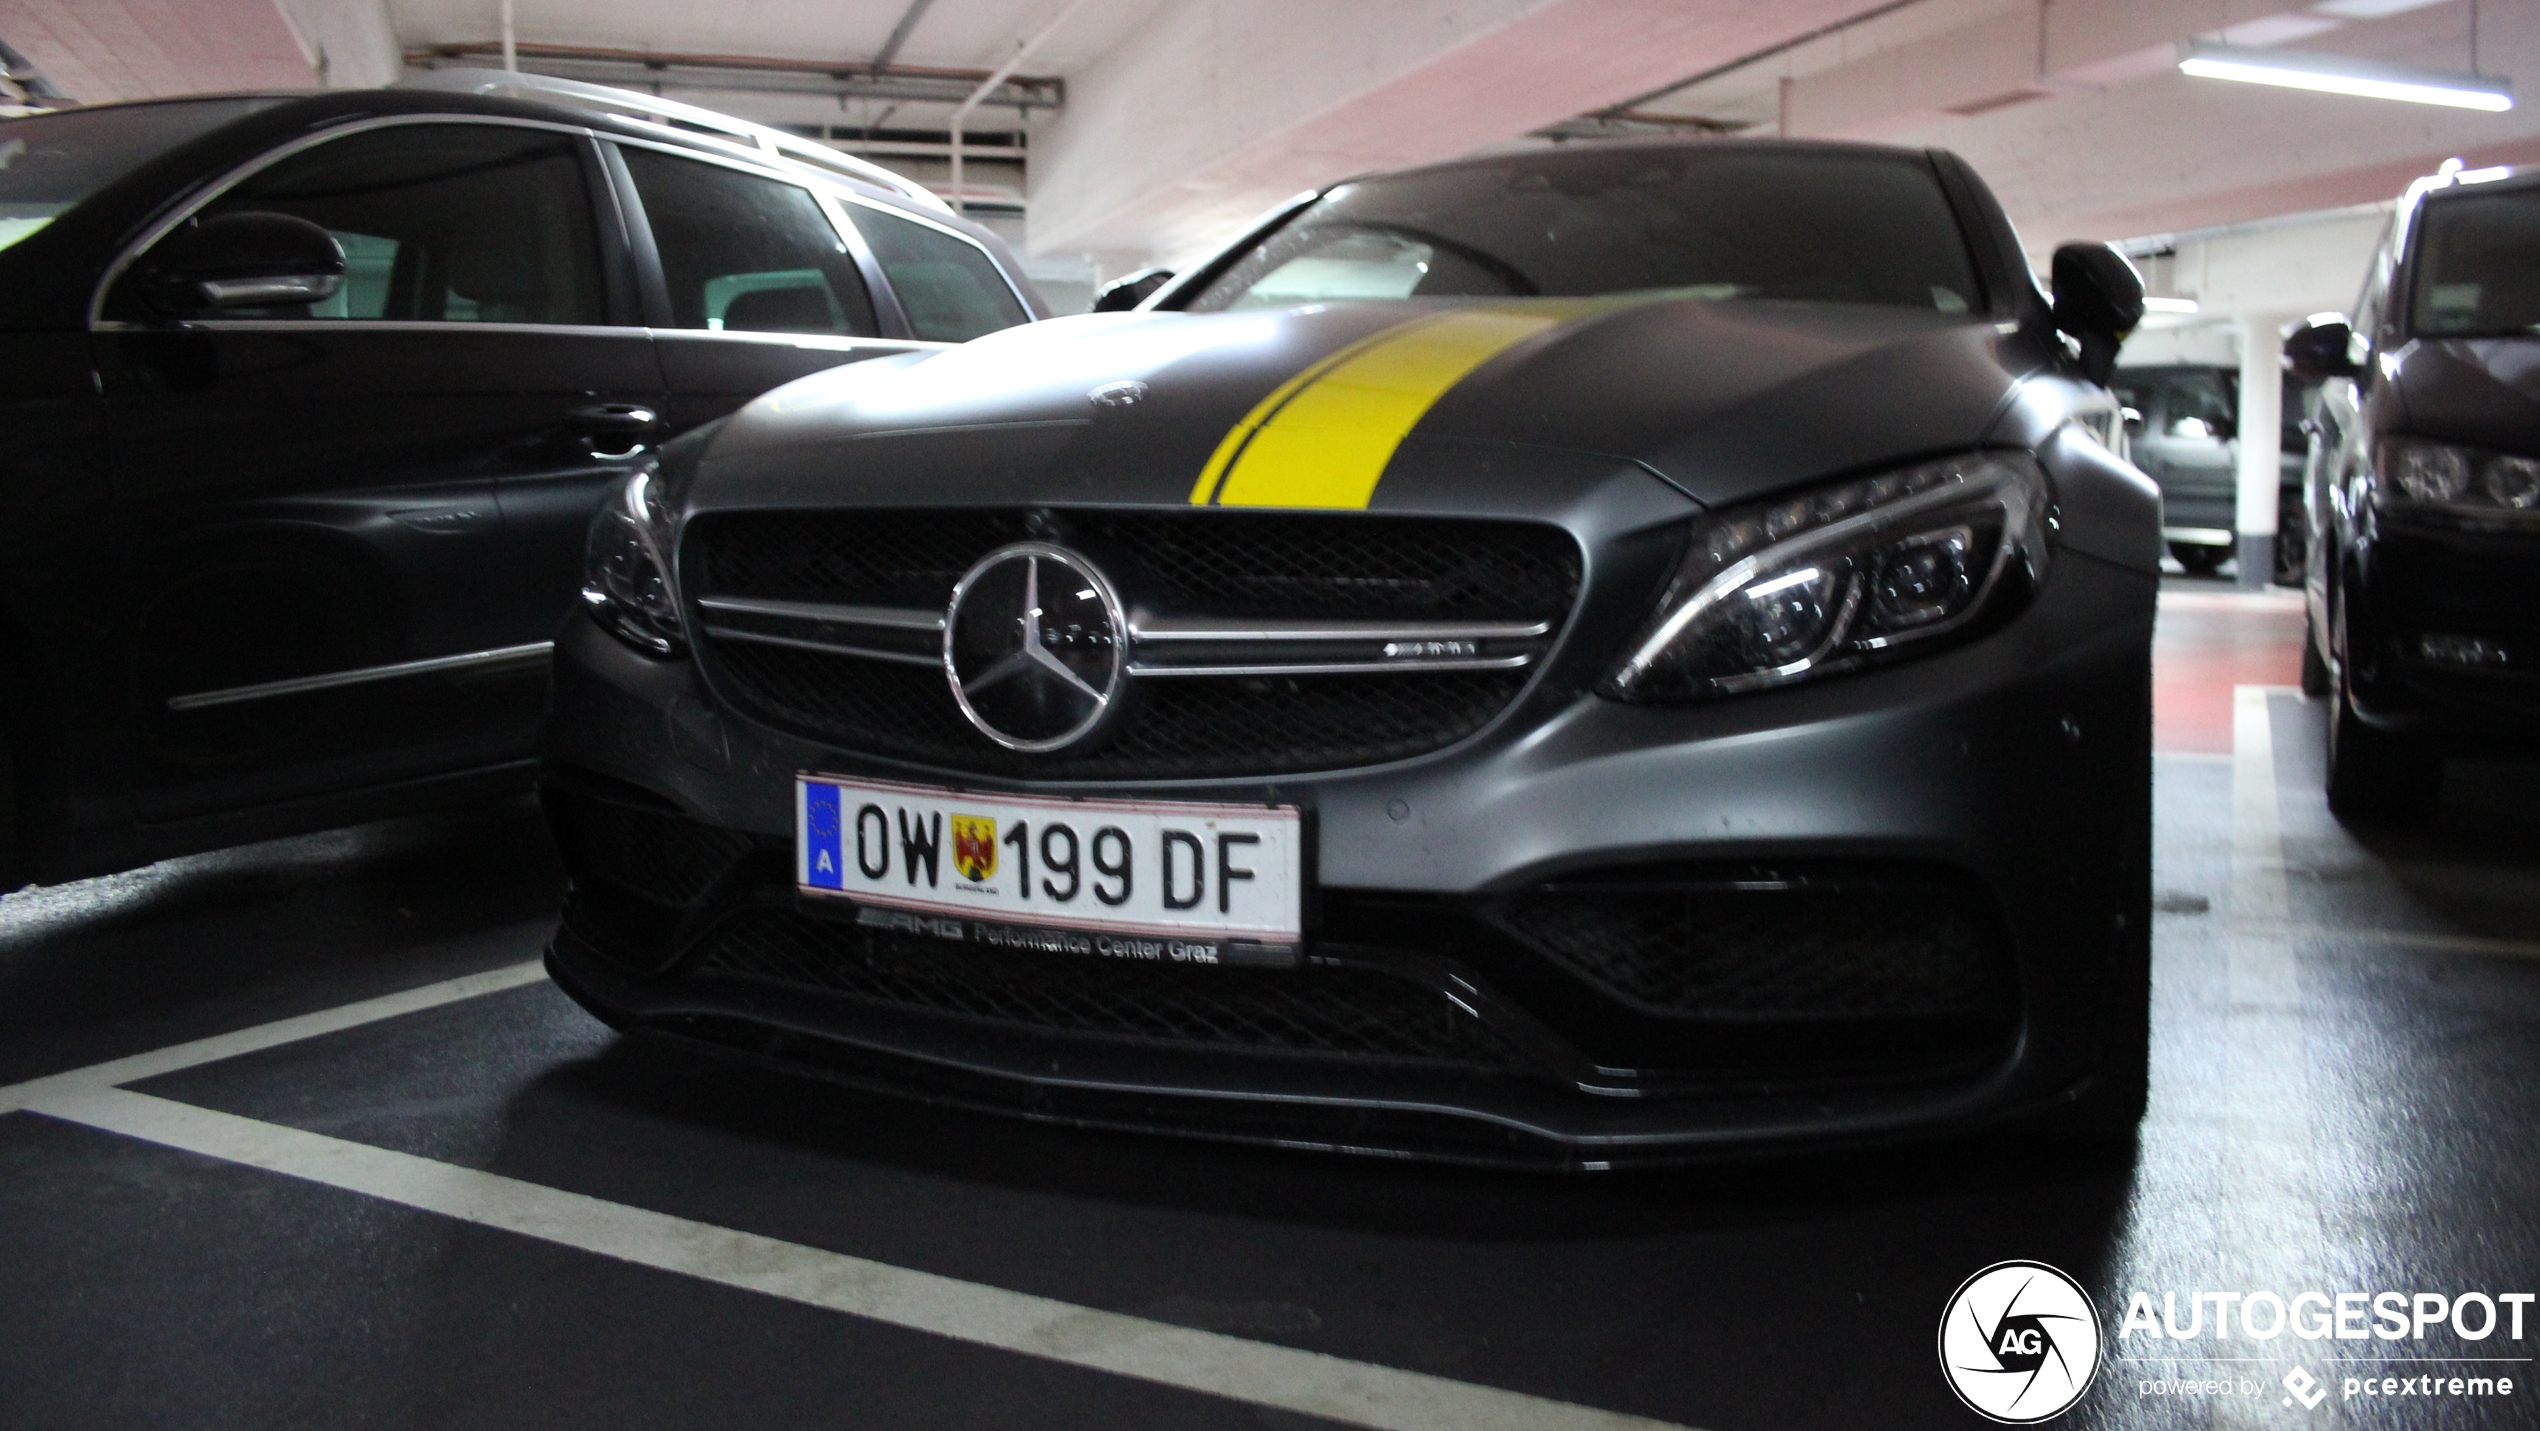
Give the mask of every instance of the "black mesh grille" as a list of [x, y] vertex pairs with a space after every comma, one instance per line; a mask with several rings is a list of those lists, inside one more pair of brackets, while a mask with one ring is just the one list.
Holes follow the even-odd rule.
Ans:
[[1020, 515], [988, 511], [883, 511], [720, 514], [699, 518], [693, 539], [690, 583], [699, 593], [939, 609], [947, 604], [958, 577], [984, 553], [1026, 536]]
[[1576, 546], [1555, 528], [1518, 523], [1216, 514], [1212, 516], [1117, 515], [1093, 519], [1084, 525], [1105, 548], [1119, 550], [1154, 576], [1175, 611], [1332, 618], [1537, 619], [1557, 621], [1568, 611], [1580, 577]]
[[1732, 1020], [1990, 1018], [2002, 1014], [2008, 993], [2000, 958], [1979, 914], [1957, 892], [1937, 886], [1855, 884], [1810, 888], [1552, 888], [1521, 897], [1504, 916], [1511, 930], [1626, 1005], [1661, 1015]]
[[[1558, 622], [1575, 597], [1581, 569], [1575, 543], [1560, 529], [1534, 523], [1347, 515], [1321, 516], [1204, 510], [1186, 513], [1052, 513], [1043, 524], [1055, 539], [1088, 549], [1125, 591], [1177, 613], [1313, 618], [1539, 619]], [[697, 520], [690, 585], [702, 594], [941, 608], [962, 572], [988, 551], [1028, 535], [1022, 513], [953, 509], [709, 514]]]
[[723, 873], [758, 847], [752, 836], [689, 819], [674, 811], [648, 809], [563, 788], [551, 781], [541, 791], [549, 822], [570, 872], [577, 881], [604, 881], [650, 903], [683, 907], [693, 905]]
[[779, 908], [738, 910], [707, 933], [692, 967], [699, 971], [812, 990], [865, 1002], [1048, 1032], [1224, 1051], [1503, 1065], [1509, 1056], [1497, 1037], [1434, 990], [1371, 970], [1321, 967], [1275, 971], [1125, 962], [1080, 956], [991, 950], [835, 922]]
[[1192, 678], [1147, 682], [1112, 742], [1089, 752], [1027, 758], [997, 746], [973, 729], [955, 707], [943, 676], [932, 669], [733, 642], [715, 653], [723, 674], [759, 717], [810, 737], [862, 752], [957, 768], [1049, 778], [1158, 778], [1270, 774], [1379, 763], [1440, 749], [1484, 726], [1524, 686], [1524, 672], [1259, 679]]

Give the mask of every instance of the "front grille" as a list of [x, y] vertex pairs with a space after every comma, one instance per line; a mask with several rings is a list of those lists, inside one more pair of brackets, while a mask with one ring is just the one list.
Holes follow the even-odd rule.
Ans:
[[605, 881], [647, 902], [682, 907], [694, 905], [724, 872], [758, 847], [753, 836], [692, 820], [673, 808], [648, 808], [631, 800], [611, 800], [561, 786], [551, 779], [541, 792], [550, 828], [575, 879]]
[[1813, 883], [1767, 880], [1644, 886], [1586, 884], [1543, 888], [1515, 899], [1501, 917], [1511, 931], [1618, 1002], [1639, 1011], [1668, 1017], [1736, 1021], [1999, 1018], [2009, 995], [2004, 967], [1979, 903], [1943, 884], [1854, 880]]
[[[1350, 515], [1265, 514], [1217, 509], [1184, 513], [1049, 513], [1036, 524], [1053, 539], [1088, 551], [1127, 593], [1140, 592], [1170, 614], [1336, 619], [1561, 620], [1576, 595], [1580, 568], [1576, 544], [1559, 529], [1537, 523]], [[1034, 534], [1021, 512], [956, 509], [708, 514], [696, 522], [690, 583], [700, 594], [942, 609], [960, 575], [984, 553]]]
[[[1111, 576], [1127, 603], [1155, 617], [1300, 621], [1538, 622], [1557, 631], [1577, 597], [1581, 571], [1577, 544], [1559, 528], [1523, 522], [1197, 511], [1189, 513], [1042, 513], [959, 510], [707, 514], [692, 528], [687, 568], [694, 595], [941, 612], [962, 572], [987, 551], [1037, 532], [1083, 550]], [[1026, 758], [987, 740], [959, 713], [940, 669], [823, 650], [708, 637], [699, 643], [707, 672], [727, 699], [756, 719], [838, 748], [957, 770], [1060, 779], [1153, 779], [1279, 775], [1368, 765], [1429, 754], [1475, 734], [1526, 687], [1528, 669], [1385, 671], [1332, 675], [1182, 676], [1131, 680], [1125, 709], [1099, 747]]]
[[958, 711], [940, 670], [775, 647], [729, 643], [715, 653], [721, 672], [755, 715], [778, 726], [858, 752], [982, 772], [1055, 779], [1158, 778], [1277, 774], [1376, 763], [1419, 755], [1452, 743], [1480, 729], [1523, 688], [1525, 672], [1440, 673], [1358, 677], [1182, 679], [1144, 683], [1116, 738], [1094, 750], [1032, 757], [1005, 750], [982, 737]]
[[1324, 967], [1276, 971], [1116, 961], [1093, 957], [985, 949], [819, 918], [787, 909], [761, 906], [738, 909], [706, 931], [693, 957], [693, 971], [813, 991], [867, 1003], [1037, 1031], [1217, 1051], [1500, 1066], [1510, 1058], [1499, 1039], [1437, 991], [1374, 970]]
[[579, 772], [550, 767], [541, 780], [541, 800], [557, 849], [575, 889], [569, 898], [583, 922], [593, 925], [594, 945], [623, 967], [645, 973], [661, 969], [672, 957], [679, 928], [706, 897], [738, 866], [766, 848], [756, 837], [690, 819], [654, 795]]

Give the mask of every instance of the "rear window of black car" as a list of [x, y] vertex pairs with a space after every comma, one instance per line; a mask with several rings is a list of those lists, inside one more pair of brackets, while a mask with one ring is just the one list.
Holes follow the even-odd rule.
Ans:
[[1966, 240], [1929, 164], [1912, 154], [1722, 147], [1705, 151], [1622, 149], [1559, 152], [1348, 184], [1323, 197], [1212, 281], [1186, 307], [1203, 312], [1361, 298], [1647, 295], [1719, 299], [1757, 298], [1898, 306], [1955, 313], [1981, 307], [1981, 294]]
[[2523, 335], [2540, 331], [2540, 188], [2527, 187], [2500, 192], [2451, 194], [2428, 202], [2422, 217], [2413, 294], [2413, 332], [2424, 336], [2453, 337]]
[[25, 239], [101, 188], [173, 148], [258, 109], [282, 102], [274, 97], [233, 97], [121, 105], [34, 115], [0, 121], [0, 250]]

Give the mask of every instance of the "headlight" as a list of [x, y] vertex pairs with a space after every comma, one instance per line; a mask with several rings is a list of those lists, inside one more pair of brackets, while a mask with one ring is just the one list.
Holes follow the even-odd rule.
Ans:
[[2540, 461], [2449, 444], [2406, 438], [2383, 438], [2375, 451], [2376, 504], [2398, 516], [2446, 515], [2476, 519], [2540, 513]]
[[678, 655], [686, 648], [678, 600], [671, 578], [672, 522], [653, 489], [650, 470], [632, 475], [618, 494], [599, 510], [589, 530], [581, 595], [587, 610], [607, 631], [650, 655]]
[[2044, 575], [2048, 489], [2042, 469], [2026, 454], [1971, 452], [1705, 519], [1631, 655], [1600, 687], [1608, 697], [1639, 701], [1687, 701], [1768, 687], [1847, 670], [1937, 644], [2028, 593]]

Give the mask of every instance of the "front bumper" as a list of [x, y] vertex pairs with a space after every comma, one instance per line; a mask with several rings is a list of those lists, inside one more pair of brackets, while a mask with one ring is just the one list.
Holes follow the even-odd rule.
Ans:
[[2540, 531], [2457, 530], [2384, 521], [2377, 521], [2341, 581], [2346, 660], [2356, 713], [2377, 728], [2435, 741], [2451, 753], [2526, 756], [2540, 751]]
[[[720, 712], [688, 664], [651, 661], [579, 621], [559, 641], [548, 797], [576, 892], [549, 959], [558, 982], [614, 1024], [716, 1044], [850, 1081], [1066, 1121], [1479, 1161], [1597, 1166], [1741, 1149], [1884, 1140], [1982, 1126], [2066, 1106], [2139, 1047], [2146, 982], [2151, 577], [2068, 552], [2027, 612], [1975, 644], [1884, 670], [1689, 708], [1626, 707], [1585, 694], [1555, 671], [1488, 730], [1436, 756], [1329, 776], [1132, 786], [1141, 797], [1281, 800], [1315, 812], [1322, 907], [1303, 971], [1163, 970], [1180, 978], [1290, 980], [1138, 994], [1244, 1021], [1245, 1037], [1208, 1040], [1082, 1009], [1114, 976], [1089, 966], [1075, 983], [1047, 962], [979, 974], [998, 990], [957, 1007], [909, 982], [949, 978], [919, 951], [877, 951], [791, 907], [791, 778], [802, 769], [926, 779], [925, 773], [812, 745]], [[1762, 886], [1840, 903], [1848, 889], [1949, 910], [1993, 983], [1924, 1018], [1858, 1003], [1873, 968], [1823, 969], [1827, 1004], [1811, 1017], [1674, 1017], [1628, 1000], [1509, 933], [1512, 902], [1630, 882]], [[1808, 940], [1808, 916], [1763, 928], [1761, 954], [1783, 969], [1861, 954]], [[622, 873], [649, 850], [715, 869], [692, 889]], [[665, 822], [631, 843], [584, 825], [593, 802]], [[1315, 1040], [1288, 1027], [1321, 1019], [1362, 1031]], [[1404, 1013], [1385, 1003], [1408, 988], [1439, 996]], [[751, 958], [716, 952], [747, 924]], [[633, 884], [677, 897], [646, 904]]]

